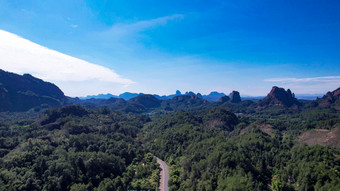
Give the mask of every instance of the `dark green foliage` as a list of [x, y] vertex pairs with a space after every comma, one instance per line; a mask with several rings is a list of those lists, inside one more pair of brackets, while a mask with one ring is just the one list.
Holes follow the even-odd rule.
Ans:
[[87, 110], [79, 106], [65, 106], [67, 107], [53, 109], [46, 112], [42, 119], [35, 123], [4, 123], [0, 129], [0, 152], [1, 156], [0, 167], [0, 190], [111, 190], [125, 190], [132, 188], [155, 189], [158, 184], [159, 173], [158, 166], [153, 159], [152, 155], [146, 153], [135, 139], [145, 123], [150, 120], [147, 116], [137, 115], [130, 115], [111, 111], [105, 108], [92, 110]]
[[203, 114], [202, 113], [203, 117], [204, 125], [208, 127], [209, 128], [219, 129], [228, 131], [232, 131], [233, 130], [235, 125], [238, 123], [238, 119], [233, 113], [228, 110], [220, 108], [214, 108], [212, 109], [211, 109], [207, 112]]
[[311, 147], [302, 145], [297, 141], [297, 135], [307, 130], [315, 128], [333, 128], [335, 124], [339, 123], [339, 113], [331, 109], [318, 109], [308, 110], [288, 109], [283, 107], [269, 108], [250, 115], [242, 115], [238, 118], [228, 110], [219, 108], [189, 112], [181, 112], [161, 117], [148, 124], [144, 129], [144, 141], [147, 148], [157, 155], [167, 160], [171, 167], [170, 190], [177, 190], [299, 190], [335, 190], [340, 187], [339, 158], [339, 149], [320, 146]]
[[[9, 113], [1, 113], [0, 128], [0, 190], [104, 190], [157, 189], [159, 180], [159, 170], [153, 154], [167, 161], [170, 167], [170, 190], [337, 190], [340, 186], [340, 167], [339, 148], [322, 146], [305, 146], [298, 136], [311, 129], [336, 129], [340, 123], [340, 114], [335, 108], [319, 107], [311, 105], [296, 107], [275, 106], [267, 108], [257, 108], [256, 103], [249, 101], [238, 103], [209, 103], [203, 104], [203, 100], [191, 96], [187, 96], [176, 100], [163, 101], [157, 109], [148, 110], [140, 104], [130, 103], [120, 108], [120, 110], [133, 113], [151, 111], [150, 115], [129, 114], [113, 111], [111, 107], [88, 109], [75, 105], [52, 109], [45, 112]], [[167, 112], [161, 109], [168, 108]], [[40, 114], [40, 119], [36, 120]]]
[[278, 174], [277, 179], [283, 182], [290, 180], [295, 183], [295, 188], [299, 190], [335, 190], [339, 189], [340, 167], [340, 162], [339, 158], [335, 158], [335, 154], [339, 154], [333, 149], [327, 148], [320, 146], [314, 146], [310, 147], [304, 146], [299, 147], [294, 147], [290, 152], [291, 159], [283, 166], [281, 166], [277, 173]]
[[160, 103], [161, 101], [157, 99], [157, 98], [152, 95], [144, 94], [140, 95], [138, 95], [138, 96], [129, 100], [129, 102], [136, 104], [140, 104], [141, 105], [145, 108], [155, 108], [160, 106]]
[[66, 100], [64, 94], [58, 87], [51, 83], [43, 81], [28, 74], [20, 75], [4, 71], [0, 69], [0, 112], [7, 111], [26, 111], [33, 108], [37, 109], [46, 107], [51, 106], [60, 106], [64, 104]]

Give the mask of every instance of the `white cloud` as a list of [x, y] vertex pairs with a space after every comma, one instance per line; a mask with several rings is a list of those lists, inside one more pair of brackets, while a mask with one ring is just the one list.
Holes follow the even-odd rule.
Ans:
[[117, 37], [125, 36], [126, 35], [135, 33], [154, 27], [167, 24], [168, 22], [169, 21], [179, 19], [181, 19], [185, 16], [181, 14], [175, 14], [170, 16], [160, 17], [155, 19], [140, 21], [133, 23], [118, 23], [112, 26], [109, 30], [105, 31], [106, 34], [109, 34], [114, 36]]
[[340, 76], [321, 76], [321, 77], [299, 78], [278, 78], [266, 79], [263, 81], [275, 83], [274, 85], [279, 85], [277, 84], [278, 82], [280, 86], [294, 90], [295, 93], [306, 94], [323, 94], [329, 91], [330, 91], [334, 90], [338, 88], [340, 84]]
[[134, 83], [132, 80], [124, 78], [119, 75], [111, 69], [82, 60], [47, 48], [8, 32], [0, 30], [0, 68], [7, 71], [18, 73], [29, 73], [45, 80], [54, 82], [58, 81], [65, 82], [69, 81], [78, 82], [92, 80], [96, 80], [106, 82], [116, 83], [124, 85], [130, 85]]
[[[114, 52], [120, 53], [116, 56], [123, 55], [135, 54], [135, 51], [139, 53], [140, 48], [144, 46], [141, 44], [140, 40], [146, 37], [142, 32], [154, 28], [165, 25], [171, 21], [175, 21], [180, 20], [184, 17], [184, 15], [178, 14], [173, 14], [175, 15], [166, 16], [153, 19], [127, 23], [127, 22], [116, 23], [105, 30], [94, 34], [100, 39], [98, 41], [103, 42], [100, 44], [107, 46], [111, 49], [114, 49]], [[142, 48], [142, 51], [148, 50], [143, 48]], [[114, 44], [114, 47], [111, 46]]]
[[321, 77], [303, 78], [277, 78], [265, 79], [265, 81], [270, 82], [339, 82], [340, 85], [340, 76], [323, 76], [325, 77]]
[[[85, 61], [47, 48], [37, 44], [11, 33], [4, 31], [0, 29], [0, 69], [21, 74], [25, 73], [29, 73], [44, 80], [55, 83], [64, 91], [66, 95], [73, 96], [85, 96], [90, 94], [107, 93], [113, 93], [117, 94], [126, 91], [134, 91], [133, 88], [138, 88], [142, 84], [135, 85], [136, 83], [129, 79], [123, 77], [119, 75], [114, 71], [108, 68]], [[184, 16], [180, 14], [173, 14], [175, 15], [166, 16], [153, 19], [140, 21], [129, 23], [117, 23], [106, 30], [94, 33], [89, 33], [89, 35], [94, 35], [97, 39], [98, 46], [109, 46], [110, 54], [114, 57], [113, 61], [127, 64], [139, 62], [142, 59], [135, 59], [137, 52], [146, 51], [137, 40], [142, 37], [140, 32], [156, 27], [163, 26], [172, 21], [181, 20]], [[67, 18], [68, 23], [71, 27], [75, 28], [79, 26], [71, 22], [72, 18]]]

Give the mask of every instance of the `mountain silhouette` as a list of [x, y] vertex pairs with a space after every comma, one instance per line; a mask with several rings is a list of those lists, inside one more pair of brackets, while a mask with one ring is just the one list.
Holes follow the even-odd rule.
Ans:
[[37, 107], [43, 107], [60, 106], [66, 103], [67, 99], [64, 94], [57, 86], [53, 84], [34, 77], [29, 74], [20, 75], [4, 71], [0, 69], [0, 111], [26, 111], [32, 108]]

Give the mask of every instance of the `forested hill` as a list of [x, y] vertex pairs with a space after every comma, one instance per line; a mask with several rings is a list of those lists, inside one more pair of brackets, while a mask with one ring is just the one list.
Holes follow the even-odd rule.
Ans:
[[43, 81], [28, 74], [20, 75], [12, 73], [6, 72], [0, 69], [0, 111], [26, 111], [35, 107], [41, 107], [60, 106], [65, 104], [66, 98], [63, 92], [55, 85], [51, 83]]
[[316, 107], [340, 109], [339, 94], [339, 89], [327, 93], [322, 98], [314, 100], [298, 100], [293, 93], [288, 89], [286, 90], [282, 88], [274, 86], [267, 96], [255, 102], [251, 100], [242, 100], [239, 92], [235, 91], [234, 90], [230, 96], [222, 96], [219, 100], [212, 102], [205, 99], [202, 95], [191, 92], [184, 95], [181, 94], [175, 95], [170, 99], [162, 100], [164, 99], [158, 99], [156, 96], [147, 94], [141, 94], [127, 101], [121, 98], [99, 99], [93, 99], [95, 98], [84, 100], [76, 99], [72, 99], [73, 103], [79, 104], [89, 108], [102, 107], [106, 107], [118, 111], [129, 113], [144, 113], [161, 114], [182, 111], [187, 111], [198, 110], [217, 107], [223, 107], [232, 109], [233, 112], [238, 113], [248, 113], [261, 112], [261, 110], [283, 108], [288, 109], [293, 108], [297, 110]]
[[[227, 109], [219, 108], [215, 108], [206, 110], [189, 112], [179, 112], [158, 118], [147, 124], [143, 129], [145, 146], [162, 158], [167, 160], [171, 167], [170, 190], [289, 190], [338, 190], [340, 186], [340, 149], [339, 144], [334, 144], [340, 137], [340, 113], [332, 109], [315, 109], [299, 111], [293, 109], [288, 111], [275, 112], [268, 110], [264, 113], [237, 117]], [[316, 138], [321, 135], [325, 138], [330, 136], [335, 138], [330, 141], [319, 142]], [[328, 136], [320, 134], [315, 135], [314, 131], [328, 132]], [[303, 139], [300, 135], [303, 135], [309, 139]], [[310, 146], [305, 145], [305, 140]]]
[[15, 122], [1, 121], [0, 126], [1, 137], [0, 142], [0, 190], [63, 191], [69, 190], [74, 191], [96, 190], [101, 191], [111, 190], [124, 191], [131, 189], [158, 189], [159, 173], [158, 165], [152, 154], [143, 149], [136, 138], [145, 123], [149, 121], [149, 117], [141, 115], [130, 115], [105, 109], [98, 109], [88, 110], [79, 106], [67, 106], [61, 108], [48, 110], [38, 121], [32, 122], [23, 120]]
[[312, 107], [307, 109], [302, 109], [280, 107], [276, 108], [262, 108], [259, 112], [235, 115], [231, 110], [225, 107], [206, 108], [187, 112], [174, 112], [158, 115], [128, 114], [111, 110], [107, 108], [98, 108], [88, 109], [78, 105], [74, 105], [47, 110], [38, 120], [29, 120], [29, 112], [26, 117], [17, 118], [19, 113], [6, 113], [6, 119], [12, 115], [13, 120], [4, 120], [0, 117], [0, 155], [0, 190], [93, 190], [102, 191], [106, 190], [153, 189], [158, 187], [159, 175], [159, 168], [153, 156], [158, 156], [170, 165], [170, 190], [177, 190], [337, 190], [340, 186], [340, 150], [331, 140], [327, 143], [315, 141], [315, 132], [329, 132], [339, 140], [340, 114], [333, 108]]
[[293, 92], [274, 86], [266, 97], [256, 102], [249, 100], [242, 100], [239, 92], [235, 91], [230, 96], [224, 96], [216, 102], [209, 102], [200, 95], [190, 92], [186, 95], [179, 94], [168, 100], [160, 100], [152, 95], [142, 94], [127, 101], [119, 98], [82, 100], [65, 97], [61, 90], [54, 85], [27, 75], [22, 76], [0, 71], [3, 77], [0, 86], [1, 108], [0, 117], [0, 190], [88, 191], [93, 190], [97, 191], [112, 190], [122, 191], [131, 190], [150, 190], [158, 188], [160, 170], [154, 155], [167, 162], [170, 168], [170, 190], [276, 190], [340, 190], [340, 113], [339, 108], [340, 88], [327, 93], [322, 97], [313, 101], [297, 100]]
[[128, 113], [149, 113], [158, 114], [181, 111], [200, 110], [206, 108], [222, 107], [231, 108], [233, 112], [240, 113], [248, 113], [257, 112], [262, 109], [270, 108], [280, 106], [288, 108], [293, 107], [297, 109], [314, 106], [315, 107], [334, 108], [339, 110], [340, 106], [339, 97], [339, 89], [327, 93], [321, 98], [313, 101], [297, 100], [293, 92], [274, 86], [265, 98], [261, 99], [256, 102], [249, 100], [242, 100], [239, 91], [234, 91], [228, 96], [213, 91], [209, 96], [203, 96], [199, 93], [187, 92], [182, 95], [179, 91], [175, 94], [166, 99], [156, 95], [142, 94], [137, 94], [132, 98], [127, 101], [121, 98], [97, 99], [93, 98], [84, 100], [77, 98], [66, 97], [62, 91], [57, 86], [53, 84], [34, 77], [28, 74], [20, 75], [0, 70], [0, 112], [9, 111], [16, 111], [21, 112], [31, 110], [40, 111], [38, 110], [73, 104], [79, 104], [88, 108], [93, 108], [106, 107], [112, 110]]

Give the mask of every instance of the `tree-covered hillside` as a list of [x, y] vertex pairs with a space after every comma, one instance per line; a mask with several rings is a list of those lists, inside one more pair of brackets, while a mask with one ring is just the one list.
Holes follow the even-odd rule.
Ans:
[[135, 139], [137, 134], [149, 118], [142, 115], [129, 115], [104, 109], [87, 110], [79, 106], [68, 106], [63, 108], [48, 110], [44, 116], [35, 122], [2, 122], [0, 131], [1, 135], [0, 142], [1, 153], [0, 168], [0, 190], [107, 190], [148, 189], [154, 189], [158, 187], [159, 171], [158, 166], [152, 154], [146, 152]]
[[299, 141], [298, 135], [308, 130], [317, 128], [332, 129], [340, 122], [339, 113], [333, 110], [316, 109], [312, 110], [287, 110], [283, 107], [267, 109], [257, 114], [236, 116], [226, 109], [210, 109], [197, 112], [181, 112], [155, 119], [143, 129], [145, 145], [153, 152], [167, 160], [171, 166], [171, 190], [336, 190], [340, 188], [340, 148], [320, 146], [307, 146]]
[[[258, 105], [252, 101], [211, 103], [205, 103], [195, 97], [178, 97], [160, 104], [150, 96], [145, 96], [136, 100], [149, 108], [146, 114], [135, 114], [134, 109], [123, 112], [116, 111], [112, 108], [92, 108], [74, 105], [51, 109], [45, 111], [13, 112], [0, 113], [0, 190], [127, 190], [158, 189], [160, 168], [153, 156], [160, 157], [170, 165], [170, 190], [324, 190], [337, 190], [340, 186], [340, 150], [339, 146], [340, 128], [340, 114], [337, 108], [338, 101], [329, 102], [329, 105], [321, 105], [328, 97], [318, 100], [294, 105], [290, 107], [280, 104]], [[120, 100], [107, 100], [111, 102]]]

